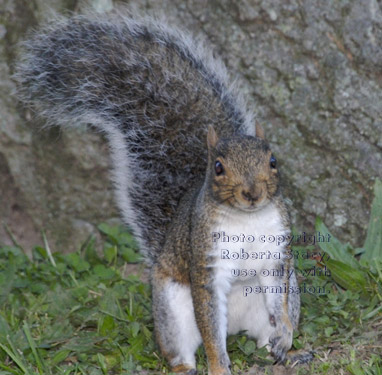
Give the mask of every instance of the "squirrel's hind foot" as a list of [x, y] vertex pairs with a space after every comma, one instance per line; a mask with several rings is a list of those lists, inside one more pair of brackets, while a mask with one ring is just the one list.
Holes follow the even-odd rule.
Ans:
[[303, 364], [311, 362], [314, 358], [314, 356], [316, 352], [312, 350], [311, 351], [301, 350], [296, 351], [295, 349], [295, 351], [291, 351], [287, 353], [285, 360], [285, 363], [287, 360], [291, 364]]
[[197, 371], [195, 368], [191, 368], [187, 365], [179, 364], [172, 368], [171, 371], [176, 373], [180, 375], [197, 375]]

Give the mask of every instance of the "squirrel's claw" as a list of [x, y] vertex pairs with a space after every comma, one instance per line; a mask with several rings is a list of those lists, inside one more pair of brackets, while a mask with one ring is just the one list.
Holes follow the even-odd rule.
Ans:
[[292, 342], [292, 331], [284, 328], [285, 329], [281, 328], [281, 333], [278, 329], [274, 334], [274, 335], [270, 337], [269, 342], [271, 346], [271, 352], [274, 357], [278, 363], [284, 363], [285, 361], [287, 351], [291, 348]]

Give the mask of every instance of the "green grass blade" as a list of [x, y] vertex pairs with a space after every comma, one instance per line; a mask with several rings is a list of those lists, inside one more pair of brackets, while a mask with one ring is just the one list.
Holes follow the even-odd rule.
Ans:
[[371, 209], [371, 214], [367, 234], [366, 240], [364, 246], [364, 252], [361, 257], [362, 263], [365, 262], [369, 263], [373, 270], [375, 270], [373, 263], [375, 261], [382, 261], [382, 180], [377, 179], [374, 186], [374, 197]]
[[373, 310], [369, 312], [368, 313], [361, 316], [362, 320], [367, 320], [373, 317], [379, 313], [382, 309], [382, 305]]
[[44, 374], [44, 368], [42, 363], [34, 341], [31, 334], [28, 324], [25, 321], [23, 325], [23, 330], [24, 332], [31, 349], [34, 357], [40, 374]]
[[0, 368], [6, 370], [11, 373], [17, 375], [21, 374], [20, 373], [20, 372], [13, 369], [5, 365], [0, 363]]
[[343, 244], [329, 232], [328, 228], [326, 227], [321, 218], [317, 217], [316, 221], [315, 230], [325, 235], [328, 234], [330, 235], [330, 240], [326, 242], [318, 242], [318, 244], [322, 250], [326, 252], [333, 260], [342, 262], [355, 269], [359, 269], [359, 263], [349, 251], [350, 247], [351, 248], [349, 244]]
[[366, 288], [367, 274], [359, 270], [357, 270], [346, 264], [332, 259], [328, 259], [325, 263], [331, 272], [333, 279], [342, 287], [349, 290], [357, 292], [365, 292]]
[[98, 362], [104, 375], [107, 375], [107, 367], [106, 363], [105, 358], [101, 353], [98, 353], [97, 356]]
[[11, 350], [7, 347], [4, 345], [0, 343], [0, 347], [16, 364], [23, 372], [26, 375], [31, 375], [28, 370], [25, 366], [22, 359], [20, 357], [17, 353], [17, 352], [11, 343], [9, 339], [9, 337], [7, 337], [7, 340], [10, 345], [12, 350]]

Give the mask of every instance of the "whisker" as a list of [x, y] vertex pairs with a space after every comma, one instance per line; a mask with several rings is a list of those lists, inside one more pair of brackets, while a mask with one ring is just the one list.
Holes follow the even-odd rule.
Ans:
[[221, 203], [223, 203], [229, 200], [230, 199], [234, 198], [234, 195], [233, 195], [229, 196], [229, 197], [222, 200]]
[[238, 183], [236, 184], [222, 184], [218, 186], [221, 187], [225, 187], [229, 186], [227, 187], [232, 187], [234, 188], [242, 184]]

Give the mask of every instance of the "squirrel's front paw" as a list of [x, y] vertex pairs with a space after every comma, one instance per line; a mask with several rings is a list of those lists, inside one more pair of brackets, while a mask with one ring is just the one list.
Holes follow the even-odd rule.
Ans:
[[284, 362], [287, 351], [291, 348], [292, 344], [293, 334], [293, 330], [285, 325], [282, 325], [276, 329], [269, 339], [269, 342], [271, 346], [271, 352], [277, 361], [278, 362]]

